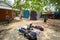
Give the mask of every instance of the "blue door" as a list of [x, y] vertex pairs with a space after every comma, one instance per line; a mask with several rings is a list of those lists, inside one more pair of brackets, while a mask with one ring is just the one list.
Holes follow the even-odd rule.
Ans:
[[28, 10], [24, 10], [23, 14], [23, 18], [29, 18], [29, 11]]
[[60, 15], [60, 12], [54, 12], [54, 15]]

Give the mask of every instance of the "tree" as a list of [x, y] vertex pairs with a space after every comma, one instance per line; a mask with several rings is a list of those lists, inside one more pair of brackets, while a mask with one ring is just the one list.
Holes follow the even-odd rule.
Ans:
[[14, 8], [19, 8], [17, 9], [21, 8], [33, 10], [43, 12], [43, 10], [44, 12], [43, 7], [49, 4], [48, 0], [25, 0], [25, 3], [24, 4], [20, 4], [21, 0], [16, 0], [14, 6]]
[[56, 10], [60, 11], [60, 0], [50, 0], [50, 3], [54, 5], [56, 8], [55, 10], [58, 11]]
[[[14, 3], [13, 8], [17, 8], [18, 9], [23, 8], [27, 9], [25, 8], [29, 9], [33, 10], [31, 9], [38, 11], [43, 11], [41, 12], [45, 11], [42, 9], [46, 6], [51, 4], [56, 7], [56, 11], [57, 9], [60, 10], [60, 0], [23, 0], [24, 1], [26, 2], [22, 3], [22, 0], [18, 0], [14, 0]], [[7, 2], [5, 3], [8, 3], [10, 5], [8, 0], [3, 0]]]

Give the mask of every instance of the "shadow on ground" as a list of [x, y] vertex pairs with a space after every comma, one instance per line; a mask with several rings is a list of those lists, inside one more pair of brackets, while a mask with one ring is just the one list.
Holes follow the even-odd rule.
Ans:
[[60, 32], [60, 20], [48, 20], [48, 26], [51, 26], [48, 28], [55, 30], [56, 32]]
[[0, 29], [0, 40], [2, 40], [5, 36], [5, 35], [9, 33], [7, 32], [13, 28], [8, 28], [10, 29]]

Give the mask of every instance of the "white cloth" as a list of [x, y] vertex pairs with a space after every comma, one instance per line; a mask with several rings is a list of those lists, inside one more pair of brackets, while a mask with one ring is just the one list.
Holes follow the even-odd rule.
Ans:
[[21, 27], [27, 29], [27, 25], [25, 25], [23, 26]]
[[37, 36], [38, 35], [40, 34], [40, 30], [38, 29], [33, 28], [32, 32], [36, 32]]
[[37, 12], [37, 20], [40, 19], [41, 13], [39, 12]]

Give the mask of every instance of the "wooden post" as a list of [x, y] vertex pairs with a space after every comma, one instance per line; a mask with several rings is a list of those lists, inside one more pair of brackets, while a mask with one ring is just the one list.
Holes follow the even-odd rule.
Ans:
[[46, 14], [44, 14], [44, 22], [48, 21], [46, 19]]

